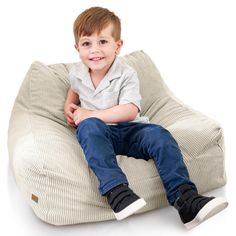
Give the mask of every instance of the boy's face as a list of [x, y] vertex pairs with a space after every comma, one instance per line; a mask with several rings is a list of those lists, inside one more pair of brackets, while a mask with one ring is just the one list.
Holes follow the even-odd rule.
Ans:
[[119, 53], [123, 43], [122, 40], [115, 41], [113, 37], [112, 36], [113, 25], [111, 24], [104, 28], [99, 34], [95, 33], [94, 33], [90, 36], [84, 36], [82, 35], [79, 39], [77, 46], [76, 44], [75, 46], [80, 55], [81, 60], [85, 64], [90, 68], [90, 72], [103, 72], [104, 74], [108, 71], [116, 56]]

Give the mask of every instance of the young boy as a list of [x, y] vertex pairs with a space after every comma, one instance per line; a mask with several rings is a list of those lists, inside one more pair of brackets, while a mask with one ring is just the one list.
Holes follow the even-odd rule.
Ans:
[[139, 82], [136, 72], [129, 66], [121, 62], [117, 56], [121, 49], [123, 43], [120, 37], [121, 27], [119, 18], [112, 12], [100, 7], [93, 7], [86, 10], [78, 16], [74, 23], [75, 48], [79, 53], [82, 62], [78, 63], [71, 69], [69, 77], [71, 84], [64, 107], [65, 116], [69, 125], [76, 127], [76, 136], [83, 150], [89, 166], [97, 177], [100, 183], [99, 192], [107, 198], [117, 220], [123, 219], [134, 213], [146, 205], [145, 200], [136, 195], [128, 186], [128, 180], [117, 164], [116, 155], [124, 155], [147, 160], [153, 159], [164, 185], [169, 203], [177, 209], [182, 220], [187, 228], [192, 228], [213, 215], [224, 209], [228, 204], [224, 198], [207, 197], [199, 195], [195, 184], [189, 179], [189, 175], [177, 143], [168, 131], [159, 125], [148, 123], [147, 117], [139, 117], [140, 103]]

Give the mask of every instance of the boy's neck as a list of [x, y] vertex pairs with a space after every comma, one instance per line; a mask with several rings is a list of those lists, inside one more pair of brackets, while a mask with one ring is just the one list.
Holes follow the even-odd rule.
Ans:
[[92, 79], [102, 80], [105, 76], [107, 74], [108, 70], [104, 71], [93, 71], [89, 70], [90, 76]]
[[100, 71], [94, 72], [95, 71], [90, 71], [90, 75], [92, 83], [95, 89], [97, 88], [99, 84], [105, 76], [107, 74], [108, 70], [105, 72], [102, 71], [98, 72]]

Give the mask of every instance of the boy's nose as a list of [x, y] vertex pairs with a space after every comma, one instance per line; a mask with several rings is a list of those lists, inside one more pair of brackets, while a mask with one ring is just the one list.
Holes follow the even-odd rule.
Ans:
[[97, 49], [93, 49], [95, 50], [91, 50], [90, 53], [93, 54], [99, 53], [99, 50]]
[[98, 53], [100, 50], [99, 45], [97, 44], [93, 44], [90, 51], [92, 54]]

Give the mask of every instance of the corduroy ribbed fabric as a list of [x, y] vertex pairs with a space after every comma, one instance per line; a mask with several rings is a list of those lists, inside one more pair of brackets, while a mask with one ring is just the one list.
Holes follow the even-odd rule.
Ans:
[[[22, 84], [13, 108], [9, 125], [8, 145], [10, 161], [17, 185], [37, 216], [44, 221], [56, 225], [65, 225], [114, 219], [114, 216], [105, 198], [100, 196], [98, 189], [98, 180], [88, 167], [82, 150], [75, 137], [75, 130], [67, 126], [63, 113], [64, 103], [69, 86], [68, 71], [72, 64], [45, 65], [39, 62], [33, 62]], [[148, 116], [151, 122], [161, 125], [170, 131], [178, 143], [180, 147], [192, 181], [196, 184], [200, 193], [205, 192], [223, 186], [226, 182], [224, 159], [224, 142], [222, 128], [213, 120], [190, 108], [177, 99], [169, 90], [149, 56], [142, 51], [137, 51], [121, 58], [137, 71], [140, 82], [142, 115]], [[148, 161], [134, 159], [121, 156], [117, 156], [119, 165], [127, 176], [131, 188], [148, 203], [139, 213], [162, 207], [167, 205], [165, 193], [159, 176], [152, 160]]]

